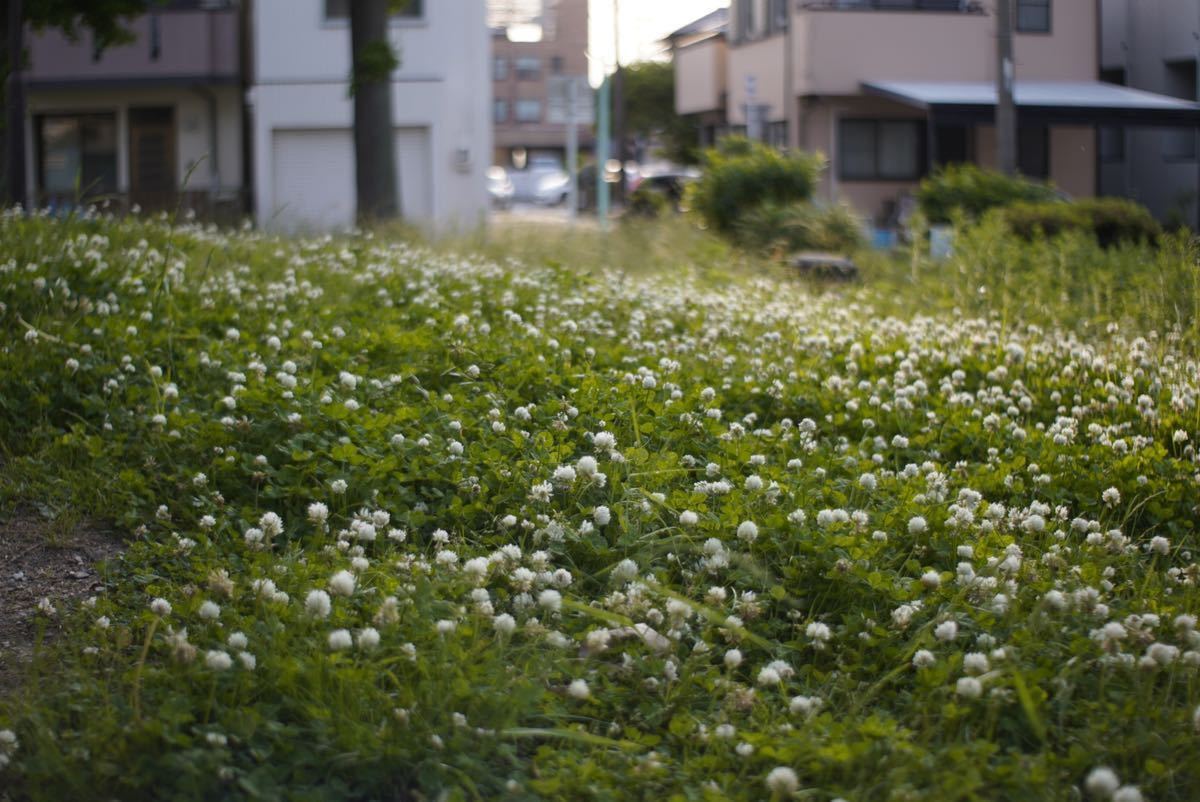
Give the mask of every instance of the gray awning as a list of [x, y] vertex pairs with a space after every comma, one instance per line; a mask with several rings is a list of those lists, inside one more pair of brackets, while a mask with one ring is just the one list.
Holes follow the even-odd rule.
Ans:
[[[1200, 126], [1200, 104], [1167, 96], [1102, 82], [1018, 81], [1014, 85], [1014, 98], [1021, 120], [1066, 124], [1116, 124], [1146, 126]], [[956, 121], [992, 120], [997, 97], [995, 84], [988, 82], [919, 81], [864, 81], [861, 88], [867, 93], [885, 97], [929, 112], [939, 120]]]

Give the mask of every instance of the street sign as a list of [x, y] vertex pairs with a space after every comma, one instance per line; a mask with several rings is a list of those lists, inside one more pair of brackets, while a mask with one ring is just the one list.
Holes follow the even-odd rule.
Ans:
[[574, 121], [576, 125], [593, 125], [595, 118], [595, 103], [592, 90], [585, 76], [548, 76], [547, 81], [547, 95], [546, 122], [558, 124], [567, 124], [571, 122], [571, 106], [572, 84], [574, 84]]

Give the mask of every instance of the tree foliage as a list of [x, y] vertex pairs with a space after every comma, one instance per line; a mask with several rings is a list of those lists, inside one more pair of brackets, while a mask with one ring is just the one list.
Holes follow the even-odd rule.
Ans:
[[684, 164], [699, 164], [698, 136], [696, 128], [690, 121], [676, 113], [674, 109], [675, 75], [672, 63], [644, 61], [624, 67], [624, 84], [627, 133], [646, 137], [657, 136], [662, 143], [661, 155], [673, 162]]

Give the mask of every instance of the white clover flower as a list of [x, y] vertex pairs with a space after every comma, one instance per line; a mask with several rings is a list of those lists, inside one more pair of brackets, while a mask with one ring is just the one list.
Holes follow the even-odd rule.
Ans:
[[1143, 802], [1144, 798], [1140, 790], [1137, 786], [1129, 785], [1124, 785], [1117, 789], [1112, 796], [1112, 802]]
[[767, 774], [765, 782], [769, 791], [773, 794], [784, 796], [789, 796], [799, 789], [799, 779], [795, 771], [789, 767], [780, 766], [773, 769]]
[[968, 699], [974, 699], [979, 697], [982, 693], [982, 685], [980, 681], [973, 677], [962, 677], [957, 680], [955, 692], [958, 696]]
[[1091, 770], [1086, 777], [1084, 785], [1088, 793], [1100, 799], [1108, 799], [1121, 786], [1118, 776], [1110, 767], [1100, 766]]
[[817, 645], [823, 644], [832, 637], [832, 633], [830, 629], [826, 624], [819, 622], [810, 622], [806, 629], [806, 636]]
[[625, 558], [618, 563], [614, 568], [612, 572], [613, 579], [619, 582], [625, 582], [633, 579], [637, 577], [639, 570], [637, 563], [631, 559]]
[[1154, 536], [1149, 543], [1149, 550], [1155, 554], [1164, 555], [1169, 554], [1171, 546], [1168, 538], [1161, 536]]
[[698, 523], [699, 517], [694, 511], [686, 510], [679, 514], [679, 522], [681, 525], [689, 527], [694, 526]]
[[1101, 498], [1104, 504], [1110, 508], [1115, 506], [1120, 502], [1121, 496], [1119, 490], [1115, 487], [1111, 487], [1103, 491]]
[[216, 671], [224, 671], [232, 668], [232, 658], [228, 653], [222, 650], [208, 650], [205, 655], [205, 664], [207, 668]]
[[567, 694], [572, 698], [578, 700], [587, 700], [590, 696], [590, 690], [586, 681], [582, 679], [574, 679], [567, 687]]
[[915, 516], [910, 518], [907, 525], [908, 531], [911, 534], [916, 535], [924, 533], [927, 529], [927, 523], [924, 517], [920, 516]]
[[737, 527], [737, 538], [749, 544], [754, 542], [758, 536], [758, 527], [753, 521], [744, 521]]
[[200, 618], [209, 621], [213, 621], [220, 617], [220, 607], [216, 603], [209, 600], [202, 603], [198, 613]]
[[309, 592], [305, 599], [305, 609], [307, 614], [315, 618], [322, 619], [327, 618], [331, 612], [332, 608], [330, 596], [324, 590], [316, 589]]
[[596, 525], [602, 527], [607, 525], [611, 520], [611, 511], [606, 505], [598, 505], [593, 511], [593, 519]]
[[760, 476], [756, 475], [751, 475], [744, 480], [744, 488], [748, 491], [756, 491], [761, 490], [764, 484]]
[[537, 603], [543, 608], [549, 612], [554, 613], [561, 610], [562, 602], [562, 596], [558, 591], [551, 589], [544, 589], [538, 596]]
[[248, 644], [248, 639], [246, 635], [240, 631], [229, 634], [226, 643], [232, 649], [245, 649]]
[[358, 648], [367, 651], [374, 649], [380, 644], [380, 633], [373, 627], [367, 627], [362, 629], [357, 633], [356, 640]]
[[956, 639], [958, 631], [958, 626], [956, 622], [952, 620], [947, 620], [938, 625], [935, 629], [934, 632], [936, 638], [943, 641], [952, 641]]
[[936, 589], [940, 586], [941, 582], [940, 574], [937, 571], [931, 570], [923, 573], [920, 579], [922, 585], [928, 589]]
[[333, 493], [340, 495], [346, 493], [348, 489], [348, 483], [342, 479], [336, 479], [330, 482], [330, 488]]
[[498, 634], [503, 635], [511, 635], [517, 629], [517, 623], [513, 616], [507, 613], [503, 613], [493, 617], [493, 627]]
[[151, 602], [150, 607], [151, 611], [156, 615], [161, 617], [165, 617], [170, 615], [172, 611], [172, 606], [168, 601], [162, 598], [156, 598]]
[[989, 660], [985, 654], [978, 652], [973, 652], [965, 654], [963, 662], [964, 671], [969, 675], [976, 676], [986, 673], [990, 670]]
[[617, 440], [610, 432], [604, 431], [593, 433], [592, 441], [593, 445], [597, 451], [609, 451], [616, 448]]
[[328, 638], [328, 645], [330, 649], [336, 651], [349, 649], [353, 644], [353, 640], [350, 632], [346, 629], [338, 628], [329, 633]]
[[726, 668], [730, 670], [736, 669], [743, 662], [743, 656], [740, 650], [734, 648], [726, 651], [723, 657], [723, 662]]
[[593, 456], [588, 455], [580, 458], [576, 463], [575, 469], [579, 475], [588, 478], [595, 476], [598, 470], [598, 464], [596, 460]]
[[335, 595], [342, 596], [349, 596], [353, 595], [356, 585], [356, 580], [353, 574], [346, 570], [341, 570], [334, 574], [329, 581], [329, 591]]
[[877, 481], [876, 476], [872, 473], [863, 473], [859, 479], [859, 485], [870, 493], [877, 489]]
[[756, 680], [758, 685], [766, 687], [777, 685], [783, 680], [780, 674], [773, 668], [768, 666], [761, 669], [757, 675]]
[[924, 668], [932, 666], [936, 663], [936, 657], [931, 651], [922, 649], [917, 651], [912, 658], [912, 665], [916, 668]]

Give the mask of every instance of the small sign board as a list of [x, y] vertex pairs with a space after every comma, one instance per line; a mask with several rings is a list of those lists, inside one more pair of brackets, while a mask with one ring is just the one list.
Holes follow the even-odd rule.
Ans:
[[570, 122], [570, 100], [573, 88], [574, 94], [574, 120], [577, 125], [593, 125], [595, 115], [595, 103], [592, 89], [585, 76], [547, 76], [547, 87], [546, 122], [565, 125]]

